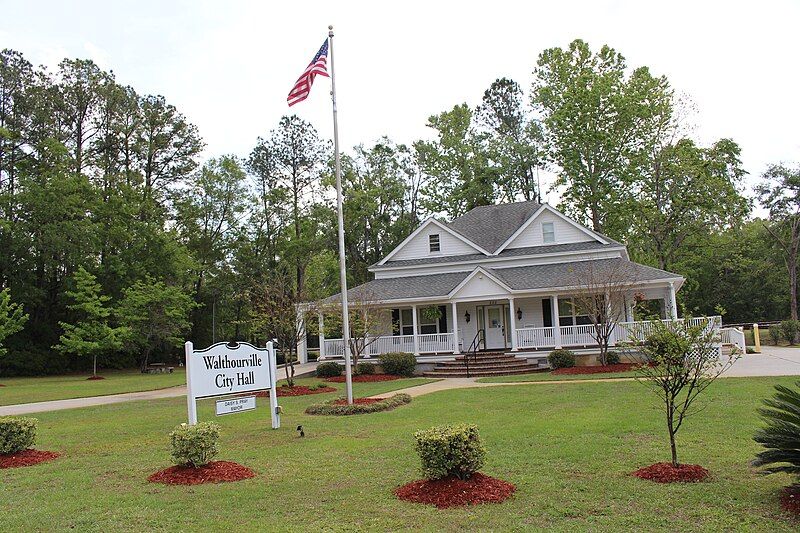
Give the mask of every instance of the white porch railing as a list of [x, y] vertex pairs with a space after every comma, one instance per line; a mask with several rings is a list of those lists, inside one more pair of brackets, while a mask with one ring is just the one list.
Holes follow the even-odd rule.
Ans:
[[[393, 336], [381, 336], [370, 340], [362, 356], [372, 357], [392, 352], [404, 352], [411, 353], [415, 352], [413, 335], [397, 335]], [[436, 334], [421, 334], [417, 336], [420, 353], [432, 353], [451, 352], [455, 350], [453, 333], [440, 333]], [[325, 358], [344, 356], [344, 347], [342, 339], [325, 339]]]
[[439, 333], [437, 334], [422, 334], [418, 336], [419, 349], [421, 353], [448, 352], [454, 352], [453, 333]]
[[727, 344], [735, 346], [744, 354], [746, 351], [746, 344], [744, 332], [738, 328], [729, 327], [720, 329], [721, 340], [722, 344]]
[[538, 327], [534, 328], [522, 328], [517, 330], [518, 348], [536, 348], [551, 347], [555, 346], [554, 337], [554, 328], [550, 327]]

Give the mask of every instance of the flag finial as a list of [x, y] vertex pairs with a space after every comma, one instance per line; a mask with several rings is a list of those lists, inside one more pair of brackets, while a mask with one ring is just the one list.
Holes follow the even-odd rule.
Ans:
[[333, 31], [333, 26], [331, 25], [328, 26], [329, 30], [329, 37], [333, 37], [334, 36]]

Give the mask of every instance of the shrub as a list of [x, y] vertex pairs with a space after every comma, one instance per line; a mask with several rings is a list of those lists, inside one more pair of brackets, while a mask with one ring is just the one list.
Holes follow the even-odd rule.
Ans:
[[776, 392], [773, 398], [763, 401], [767, 408], [759, 408], [759, 413], [767, 425], [755, 433], [754, 440], [767, 449], [757, 454], [752, 466], [762, 467], [769, 466], [762, 472], [766, 474], [782, 472], [795, 476], [796, 481], [800, 482], [800, 456], [797, 452], [800, 447], [800, 394], [800, 381], [797, 381], [794, 389], [781, 385], [775, 386]]
[[621, 361], [619, 353], [615, 351], [609, 351], [607, 352], [606, 353], [606, 364], [609, 365], [613, 365], [620, 364]]
[[467, 479], [484, 465], [486, 451], [481, 441], [476, 425], [456, 425], [454, 426], [440, 426], [416, 432], [414, 436], [416, 443], [416, 450], [421, 459], [423, 474], [429, 479], [434, 480], [453, 475], [461, 479]]
[[323, 362], [317, 366], [316, 371], [316, 376], [319, 377], [324, 378], [340, 376], [342, 373], [342, 367], [336, 362]]
[[794, 345], [796, 341], [798, 333], [800, 330], [800, 321], [796, 320], [786, 320], [780, 323], [780, 329], [784, 338], [788, 341], [790, 345]]
[[773, 325], [769, 327], [768, 332], [770, 339], [774, 345], [778, 345], [781, 339], [781, 328], [777, 325]]
[[556, 349], [548, 355], [548, 361], [552, 369], [575, 367], [576, 360], [575, 355], [572, 351], [564, 349]]
[[210, 462], [218, 453], [218, 441], [220, 433], [219, 425], [209, 422], [205, 422], [195, 425], [180, 424], [169, 434], [172, 448], [172, 457], [176, 464], [194, 467], [200, 467]]
[[416, 358], [414, 354], [402, 352], [392, 352], [381, 355], [381, 364], [385, 373], [395, 375], [408, 377], [413, 376], [416, 365]]
[[356, 373], [359, 375], [370, 375], [375, 373], [375, 364], [362, 362], [356, 365]]
[[755, 354], [757, 353], [754, 347], [750, 346], [746, 346], [746, 353], [749, 354]]
[[361, 414], [365, 414], [389, 410], [411, 402], [411, 397], [407, 394], [399, 393], [378, 402], [368, 404], [336, 405], [335, 403], [342, 400], [344, 398], [336, 398], [320, 404], [313, 404], [306, 409], [305, 413], [312, 415], [332, 415], [339, 416]]
[[35, 443], [38, 420], [34, 418], [20, 417], [0, 417], [0, 455], [4, 455], [16, 453], [32, 447]]

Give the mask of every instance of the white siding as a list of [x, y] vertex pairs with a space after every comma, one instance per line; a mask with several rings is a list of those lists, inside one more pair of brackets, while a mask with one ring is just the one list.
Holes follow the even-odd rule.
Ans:
[[[543, 327], [543, 314], [541, 298], [517, 298], [515, 301], [515, 307], [514, 312], [516, 313], [517, 308], [522, 311], [522, 320], [517, 319], [517, 328]], [[545, 299], [549, 302], [549, 299]]]
[[547, 243], [550, 244], [560, 244], [591, 241], [595, 239], [587, 233], [549, 212], [545, 211], [540, 214], [509, 244], [507, 248], [519, 248], [544, 245], [543, 238], [542, 223], [551, 221], [554, 225], [555, 235], [555, 243]]
[[508, 290], [503, 287], [487, 275], [479, 271], [462, 287], [452, 296], [455, 298], [473, 298], [478, 297], [491, 299], [494, 296], [508, 294]]
[[[415, 259], [440, 256], [448, 256], [472, 254], [479, 253], [477, 250], [435, 224], [428, 224], [422, 231], [400, 248], [397, 252], [390, 260], [398, 260]], [[429, 252], [429, 234], [439, 234], [440, 238], [440, 252]]]

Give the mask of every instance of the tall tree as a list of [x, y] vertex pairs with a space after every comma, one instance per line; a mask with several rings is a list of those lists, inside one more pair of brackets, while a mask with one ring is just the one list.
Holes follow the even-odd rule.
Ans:
[[798, 320], [797, 270], [798, 266], [798, 252], [800, 248], [800, 168], [792, 168], [782, 165], [773, 165], [762, 175], [765, 181], [755, 188], [760, 202], [770, 212], [770, 223], [765, 226], [782, 251], [789, 278], [790, 315], [793, 320]]

